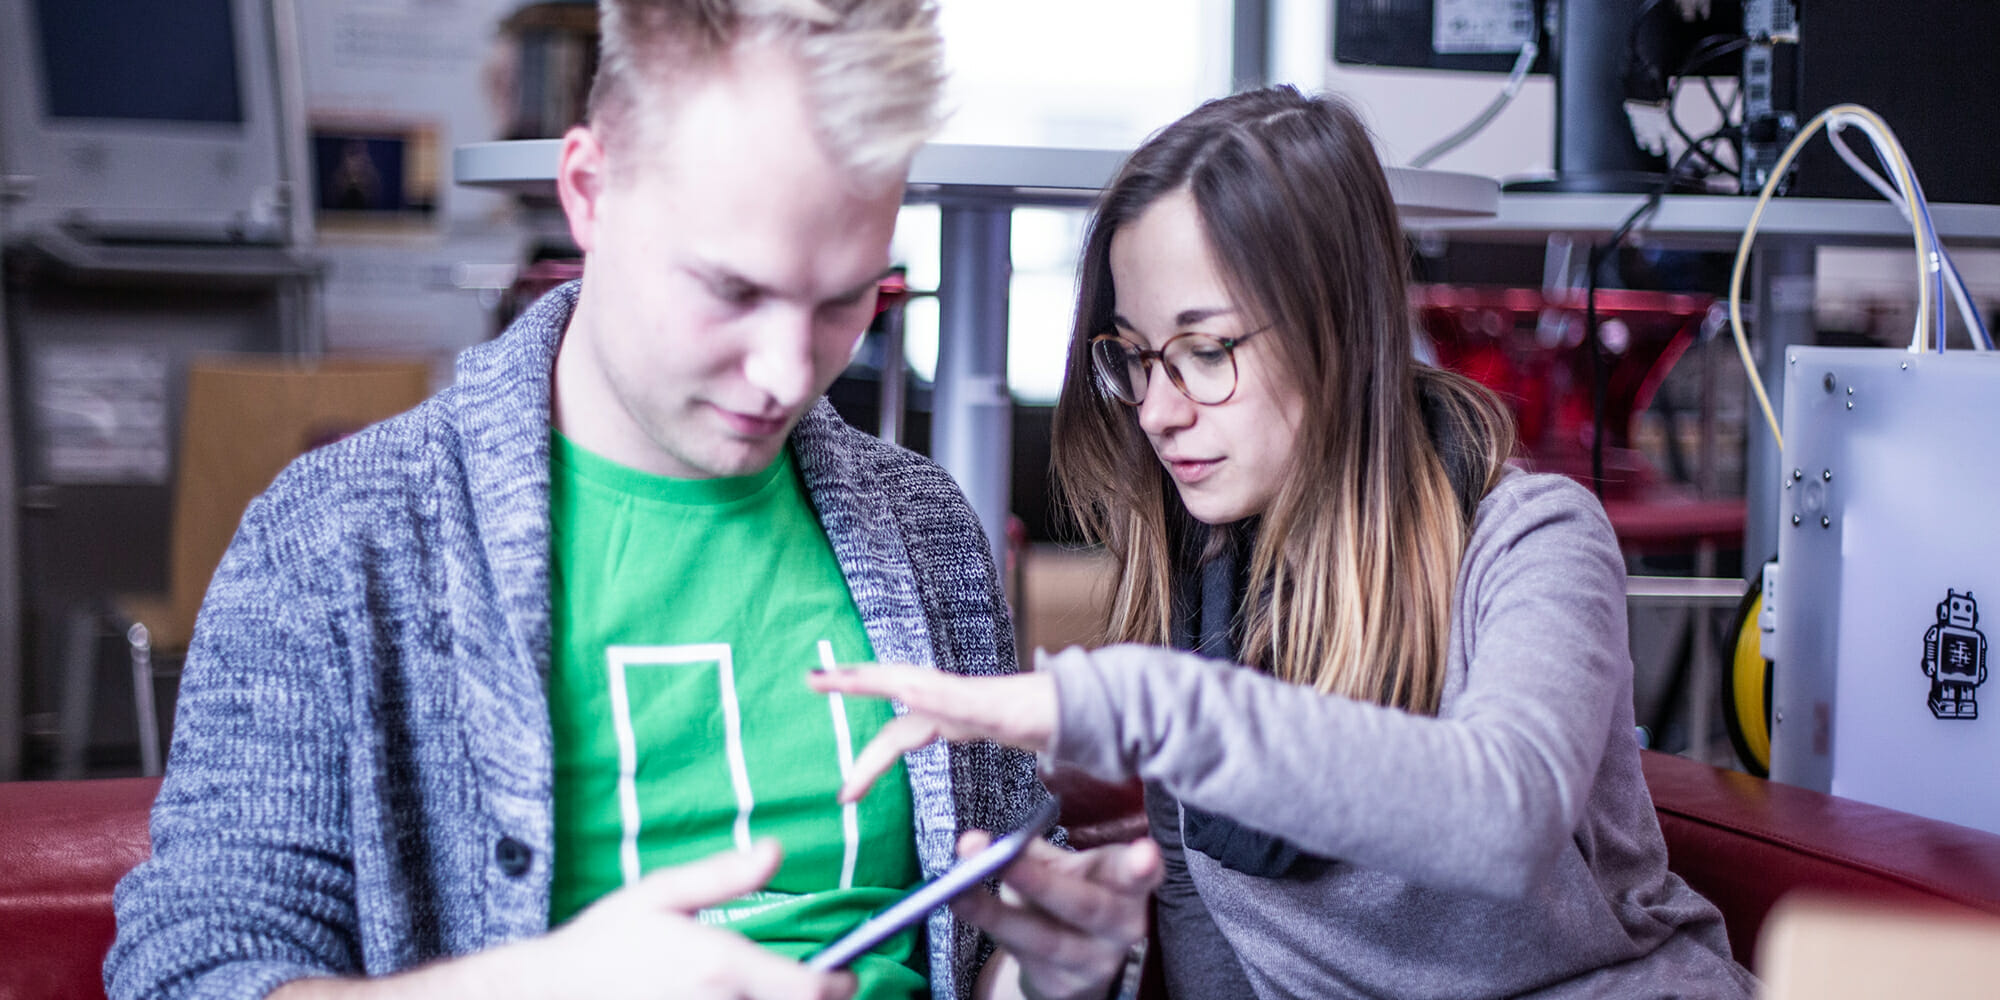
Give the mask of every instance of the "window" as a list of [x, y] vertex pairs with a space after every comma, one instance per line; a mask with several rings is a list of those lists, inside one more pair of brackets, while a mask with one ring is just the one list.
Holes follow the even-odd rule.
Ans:
[[[940, 12], [949, 74], [944, 104], [949, 116], [937, 141], [948, 143], [1130, 149], [1149, 134], [1207, 99], [1228, 91], [1231, 20], [1231, 0], [942, 0]], [[1009, 383], [1018, 401], [1052, 403], [1059, 387], [1074, 296], [1075, 265], [1086, 217], [1084, 210], [1025, 208], [1014, 212], [1012, 242], [1014, 263], [1009, 308]], [[938, 210], [930, 205], [904, 208], [896, 239], [895, 257], [909, 266], [912, 287], [933, 290], [939, 280]], [[935, 374], [938, 348], [938, 311], [934, 299], [913, 302], [906, 318], [906, 355], [919, 376], [928, 380]]]

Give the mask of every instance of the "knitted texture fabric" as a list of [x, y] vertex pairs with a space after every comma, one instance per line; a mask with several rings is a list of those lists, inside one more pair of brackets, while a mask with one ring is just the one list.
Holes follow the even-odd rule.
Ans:
[[[167, 775], [152, 815], [153, 855], [117, 887], [118, 936], [105, 965], [109, 995], [255, 997], [303, 975], [381, 975], [539, 935], [547, 929], [552, 835], [551, 748], [545, 686], [550, 654], [548, 455], [552, 366], [579, 291], [574, 283], [550, 292], [497, 339], [463, 353], [454, 384], [410, 412], [299, 458], [250, 507], [210, 586], [187, 657]], [[1011, 672], [1017, 664], [1009, 615], [980, 525], [953, 481], [930, 461], [850, 428], [821, 400], [794, 431], [789, 444], [879, 658], [972, 675]], [[915, 810], [915, 843], [926, 878], [949, 867], [960, 830], [1010, 828], [1047, 798], [1030, 755], [985, 744], [932, 745], [906, 756]], [[968, 997], [983, 950], [978, 932], [941, 910], [927, 925], [933, 993], [940, 1000]]]

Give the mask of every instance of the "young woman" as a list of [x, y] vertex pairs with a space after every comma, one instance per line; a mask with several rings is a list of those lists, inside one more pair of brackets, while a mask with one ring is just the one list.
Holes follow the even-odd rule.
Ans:
[[1086, 243], [1071, 354], [1056, 421], [1056, 474], [1075, 517], [1118, 561], [1107, 648], [1042, 656], [1037, 672], [1007, 679], [955, 679], [930, 672], [874, 669], [815, 678], [817, 688], [901, 698], [910, 711], [863, 752], [845, 794], [855, 795], [901, 751], [936, 738], [1003, 740], [1107, 779], [1144, 778], [1152, 830], [1170, 858], [1157, 914], [1169, 987], [1175, 997], [1474, 996], [1747, 997], [1755, 983], [1730, 957], [1719, 913], [1670, 872], [1634, 742], [1621, 556], [1600, 506], [1572, 481], [1510, 470], [1511, 426], [1495, 398], [1468, 381], [1413, 362], [1405, 251], [1394, 206], [1367, 132], [1344, 104], [1279, 87], [1211, 101], [1136, 150], [1103, 197]]

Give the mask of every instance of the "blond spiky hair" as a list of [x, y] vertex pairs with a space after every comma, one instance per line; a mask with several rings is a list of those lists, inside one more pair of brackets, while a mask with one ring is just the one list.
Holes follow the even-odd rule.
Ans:
[[600, 62], [589, 98], [588, 115], [608, 143], [630, 133], [628, 119], [643, 94], [657, 94], [678, 76], [710, 68], [743, 43], [776, 42], [788, 45], [802, 64], [820, 142], [830, 155], [860, 180], [897, 179], [918, 147], [936, 130], [938, 97], [943, 84], [942, 43], [934, 0], [600, 0]]

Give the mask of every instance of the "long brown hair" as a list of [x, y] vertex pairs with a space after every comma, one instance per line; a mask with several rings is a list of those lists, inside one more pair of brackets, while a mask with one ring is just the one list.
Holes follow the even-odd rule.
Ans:
[[[1269, 330], [1281, 377], [1289, 378], [1305, 405], [1289, 475], [1263, 513], [1248, 562], [1248, 600], [1238, 657], [1283, 679], [1350, 697], [1433, 715], [1442, 690], [1453, 593], [1475, 503], [1499, 480], [1514, 440], [1510, 419], [1496, 397], [1468, 380], [1413, 361], [1407, 258], [1394, 203], [1365, 128], [1345, 103], [1279, 86], [1211, 101], [1158, 133], [1135, 151], [1099, 200], [1080, 263], [1080, 292], [1064, 382], [1054, 421], [1054, 466], [1060, 496], [1087, 536], [1107, 546], [1119, 566], [1107, 636], [1110, 640], [1163, 644], [1170, 636], [1174, 584], [1203, 540], [1220, 537], [1189, 516], [1130, 408], [1100, 392], [1090, 364], [1089, 338], [1110, 328], [1116, 302], [1108, 255], [1114, 235], [1167, 193], [1188, 189], [1236, 305]], [[1461, 471], [1463, 498], [1454, 489], [1446, 461]]]

